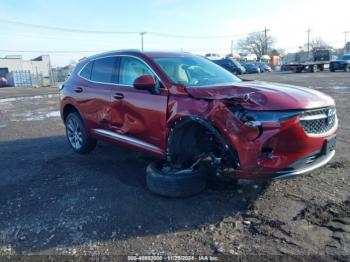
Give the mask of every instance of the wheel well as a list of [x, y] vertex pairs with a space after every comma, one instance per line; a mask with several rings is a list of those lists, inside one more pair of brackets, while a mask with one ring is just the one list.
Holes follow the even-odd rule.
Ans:
[[65, 105], [65, 106], [63, 110], [63, 117], [64, 123], [66, 119], [69, 114], [75, 112], [79, 113], [79, 112], [73, 105], [69, 104]]
[[179, 165], [187, 165], [192, 163], [202, 156], [207, 156], [214, 152], [219, 151], [226, 151], [233, 155], [237, 155], [234, 149], [229, 146], [224, 138], [214, 126], [206, 120], [200, 117], [192, 116], [182, 118], [174, 124], [170, 130], [167, 148], [167, 160]]

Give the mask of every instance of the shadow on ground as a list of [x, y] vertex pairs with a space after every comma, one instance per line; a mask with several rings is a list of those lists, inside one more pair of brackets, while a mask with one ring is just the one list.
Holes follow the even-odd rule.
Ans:
[[211, 187], [201, 194], [190, 198], [182, 199], [170, 199], [157, 196], [147, 190], [145, 184], [145, 169], [150, 159], [134, 152], [105, 143], [100, 143], [94, 152], [89, 155], [83, 156], [73, 153], [63, 136], [45, 138], [0, 142], [1, 167], [0, 174], [0, 246], [10, 245], [19, 253], [40, 251], [52, 248], [82, 244], [92, 241], [104, 241], [116, 239], [127, 239], [131, 237], [162, 234], [197, 228], [220, 221], [224, 217], [247, 209], [263, 190], [249, 185], [242, 186], [239, 190], [233, 186]]

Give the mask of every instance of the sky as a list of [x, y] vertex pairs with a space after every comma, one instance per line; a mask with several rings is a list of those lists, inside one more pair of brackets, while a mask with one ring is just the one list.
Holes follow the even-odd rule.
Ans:
[[[296, 51], [307, 42], [307, 28], [311, 29], [311, 39], [320, 37], [333, 47], [344, 47], [344, 32], [350, 30], [350, 0], [317, 1], [313, 0], [167, 0], [98, 0], [0, 0], [0, 57], [19, 54], [26, 59], [30, 59], [42, 54], [50, 54], [52, 66], [62, 66], [86, 56], [105, 51], [121, 49], [141, 49], [140, 34], [114, 34], [60, 31], [8, 23], [4, 21], [13, 21], [22, 23], [91, 31], [152, 32], [195, 37], [200, 36], [228, 36], [219, 38], [176, 38], [149, 34], [144, 37], [144, 50], [162, 50], [185, 51], [200, 54], [211, 52], [222, 54], [231, 53], [231, 41], [235, 44], [241, 38], [252, 32], [262, 31], [266, 27], [271, 31], [267, 32], [275, 39], [275, 47], [284, 49], [291, 53]], [[350, 31], [348, 36], [350, 42]]]

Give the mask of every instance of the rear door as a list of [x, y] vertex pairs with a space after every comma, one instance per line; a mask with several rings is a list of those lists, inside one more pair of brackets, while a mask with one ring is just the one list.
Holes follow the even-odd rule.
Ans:
[[168, 92], [161, 86], [160, 94], [152, 94], [148, 91], [144, 90], [138, 90], [133, 87], [133, 83], [135, 79], [143, 75], [151, 75], [156, 78], [158, 77], [149, 66], [143, 61], [135, 57], [124, 56], [120, 57], [119, 70], [119, 76], [117, 85], [113, 86], [111, 98], [111, 110], [110, 129], [114, 132], [120, 135], [121, 138], [133, 144], [158, 153], [164, 150], [165, 146], [166, 130], [166, 119]]
[[75, 92], [79, 93], [79, 106], [80, 112], [83, 116], [84, 121], [88, 128], [88, 129], [103, 128], [107, 128], [111, 104], [111, 91], [116, 80], [117, 72], [116, 64], [118, 59], [115, 57], [107, 57], [103, 58], [99, 58], [91, 61], [87, 64], [85, 66], [80, 73], [81, 80], [79, 86], [75, 87]]

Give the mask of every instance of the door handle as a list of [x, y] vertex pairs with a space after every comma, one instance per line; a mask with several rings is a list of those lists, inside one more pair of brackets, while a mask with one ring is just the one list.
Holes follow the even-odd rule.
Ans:
[[121, 93], [115, 93], [113, 96], [114, 99], [123, 99], [124, 97], [125, 96]]
[[83, 92], [83, 88], [79, 87], [74, 90], [76, 93], [80, 93]]

